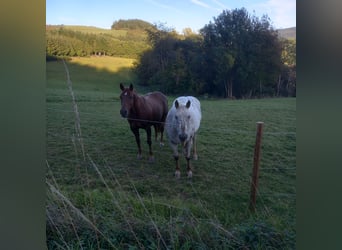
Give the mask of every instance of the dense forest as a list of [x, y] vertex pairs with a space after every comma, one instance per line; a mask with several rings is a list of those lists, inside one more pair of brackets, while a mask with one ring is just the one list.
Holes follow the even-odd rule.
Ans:
[[47, 26], [47, 57], [54, 56], [79, 56], [102, 55], [128, 57], [137, 59], [134, 70], [140, 85], [155, 87], [169, 94], [188, 94], [229, 98], [250, 98], [270, 96], [296, 96], [296, 42], [295, 35], [289, 35], [289, 29], [281, 34], [270, 25], [270, 20], [266, 15], [261, 18], [250, 15], [245, 8], [230, 10], [225, 10], [201, 29], [199, 33], [195, 33], [190, 29], [183, 29], [183, 35], [161, 24], [153, 25], [141, 20], [121, 20], [113, 22], [112, 29], [95, 32], [78, 31], [62, 26]]
[[230, 11], [224, 11], [216, 18], [200, 30], [200, 34], [188, 34], [180, 38], [178, 34], [167, 29], [160, 28], [156, 31], [147, 31], [151, 49], [142, 54], [136, 66], [136, 70], [140, 84], [149, 85], [160, 85], [163, 92], [176, 94], [180, 93], [210, 96], [218, 96], [226, 98], [249, 98], [269, 96], [296, 96], [296, 76], [295, 71], [296, 59], [296, 51], [295, 40], [280, 39], [277, 31], [272, 28], [268, 17], [264, 16], [260, 19], [251, 15], [243, 8]]

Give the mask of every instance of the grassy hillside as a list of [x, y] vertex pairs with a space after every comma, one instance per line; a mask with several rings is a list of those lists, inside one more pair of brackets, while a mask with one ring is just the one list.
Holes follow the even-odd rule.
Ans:
[[[94, 56], [92, 57], [85, 57], [81, 58], [75, 57], [68, 61], [68, 69], [73, 73], [72, 81], [75, 88], [79, 94], [78, 98], [85, 96], [95, 96], [100, 95], [105, 101], [108, 98], [112, 97], [113, 93], [117, 94], [119, 90], [119, 82], [128, 82], [135, 81], [135, 78], [131, 71], [132, 64], [136, 60], [132, 59], [111, 57], [98, 57]], [[48, 86], [47, 91], [47, 101], [54, 101], [57, 99], [66, 100], [70, 100], [70, 96], [66, 87], [64, 67], [60, 60], [46, 63], [48, 68], [47, 73], [47, 82]]]
[[294, 39], [295, 41], [296, 37], [296, 27], [292, 27], [290, 28], [280, 29], [278, 30], [279, 34], [280, 37], [288, 39]]
[[[65, 27], [65, 28], [73, 31], [77, 31], [90, 34], [106, 34], [115, 37], [123, 37], [127, 35], [127, 30], [116, 30], [99, 28], [91, 26], [82, 26], [68, 25], [63, 27]], [[142, 37], [144, 37], [144, 34], [142, 34]]]
[[145, 50], [150, 48], [146, 41], [146, 34], [144, 30], [110, 30], [87, 26], [47, 25], [46, 30], [47, 47], [46, 50], [48, 56], [79, 56], [102, 55], [117, 56], [129, 58], [136, 58]]
[[[81, 32], [87, 34], [98, 34], [96, 35], [104, 34], [109, 35], [113, 37], [119, 38], [120, 37], [125, 37], [129, 31], [130, 30], [105, 29], [92, 26], [72, 25], [47, 25], [46, 30], [47, 28], [47, 31], [59, 30], [61, 28], [72, 31], [77, 32]], [[146, 38], [146, 34], [141, 29], [141, 40], [143, 40]]]
[[[201, 99], [202, 121], [198, 137], [199, 161], [193, 161], [194, 176], [191, 181], [185, 178], [185, 159], [181, 158], [181, 180], [173, 178], [174, 164], [171, 150], [167, 142], [163, 148], [153, 141], [153, 148], [156, 160], [152, 165], [147, 159], [146, 133], [141, 131], [143, 160], [136, 160], [137, 149], [134, 138], [125, 119], [120, 117], [119, 82], [135, 82], [129, 68], [131, 61], [102, 61], [95, 57], [90, 61], [74, 59], [66, 64], [72, 81], [72, 92], [67, 87], [65, 67], [61, 61], [47, 62], [47, 113], [47, 209], [47, 246], [52, 249], [59, 248], [134, 249], [142, 247], [156, 249], [225, 249], [245, 248], [250, 249], [295, 249], [296, 222], [296, 98], [225, 101], [221, 100]], [[257, 121], [265, 121], [256, 214], [251, 213], [248, 208], [256, 125]], [[169, 106], [175, 97], [169, 96]], [[71, 102], [73, 93], [76, 103]], [[138, 89], [142, 93], [148, 90]], [[105, 64], [113, 65], [105, 68]]]

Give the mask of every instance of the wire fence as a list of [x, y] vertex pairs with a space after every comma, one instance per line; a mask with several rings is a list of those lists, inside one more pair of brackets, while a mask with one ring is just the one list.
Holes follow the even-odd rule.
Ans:
[[[126, 120], [139, 121], [144, 122], [148, 122], [152, 124], [159, 123], [167, 124], [168, 123], [164, 122], [149, 120], [140, 119], [132, 118], [126, 118], [122, 117], [108, 116], [108, 114], [104, 114], [85, 112], [79, 112], [79, 114], [83, 116], [85, 119], [85, 116], [91, 116], [95, 118], [101, 118], [108, 121], [115, 122], [120, 122]], [[210, 132], [225, 134], [236, 133], [248, 135], [255, 135], [255, 131], [241, 130], [229, 128], [219, 128], [215, 127], [215, 130]], [[284, 131], [280, 131], [276, 132], [264, 132], [263, 135], [284, 136], [291, 136], [296, 137], [296, 132]], [[66, 110], [53, 108], [47, 108], [48, 110], [57, 112], [73, 114], [75, 112], [71, 110]], [[199, 128], [202, 129], [203, 131], [203, 128]]]
[[[82, 140], [84, 144], [95, 148], [98, 152], [102, 151], [95, 145], [113, 147], [114, 153], [118, 153], [121, 155], [128, 152], [133, 153], [137, 151], [137, 147], [135, 144], [134, 136], [131, 132], [128, 125], [122, 123], [126, 123], [127, 118], [107, 116], [109, 115], [107, 114], [94, 113], [78, 111], [82, 119], [86, 119], [87, 116], [92, 118], [100, 118], [112, 123], [119, 123], [123, 126], [127, 126], [127, 133], [130, 137], [131, 144], [121, 144], [120, 147], [114, 147], [113, 142], [122, 140], [124, 137], [115, 138], [115, 135], [109, 139], [99, 138], [85, 134], [82, 135]], [[253, 139], [255, 135], [255, 131], [240, 130], [227, 128], [215, 128], [215, 133], [219, 134], [221, 137], [227, 136], [228, 139], [233, 134], [239, 134]], [[259, 167], [261, 172], [273, 171], [290, 172], [295, 175], [296, 171], [296, 167], [290, 167], [282, 165], [280, 159], [276, 167]], [[70, 141], [77, 139], [78, 136], [74, 134], [63, 134], [59, 132], [52, 132], [48, 131], [47, 135], [50, 139], [55, 138]], [[290, 132], [281, 131], [277, 132], [264, 132], [264, 136], [289, 137], [294, 141], [296, 137], [296, 132]], [[157, 150], [158, 157], [166, 159], [172, 159], [172, 152], [168, 147], [168, 140], [164, 135], [165, 150]], [[248, 152], [244, 149], [237, 149], [227, 141], [226, 149], [234, 149], [234, 153], [248, 157], [252, 157], [252, 151]], [[284, 197], [294, 197], [297, 195], [293, 193], [281, 193], [258, 193], [259, 197], [261, 196], [267, 197], [271, 196]], [[73, 114], [75, 110], [69, 110], [52, 108], [48, 108], [49, 111], [54, 112], [68, 113]], [[49, 156], [50, 160], [56, 159], [54, 160], [62, 159], [71, 163], [77, 162], [77, 160], [64, 158], [61, 156]], [[226, 176], [215, 176], [219, 180], [224, 180]], [[266, 155], [261, 157], [263, 160], [267, 159]], [[146, 122], [146, 120], [136, 119], [135, 120]], [[216, 154], [220, 155], [223, 153], [218, 151]], [[238, 195], [243, 195], [243, 193], [235, 193]], [[198, 178], [202, 175], [197, 174]], [[211, 156], [214, 158], [217, 156], [213, 155]], [[147, 143], [145, 146], [147, 150]]]
[[[76, 123], [80, 125], [80, 115], [85, 122], [87, 122], [87, 118], [89, 119], [104, 120], [107, 122], [111, 122], [114, 126], [117, 123], [121, 125], [128, 119], [118, 116], [111, 116], [107, 114], [95, 113], [80, 111], [75, 109], [75, 107], [71, 110], [56, 108], [47, 107], [47, 111], [51, 112], [68, 113], [72, 115], [77, 114], [76, 119]], [[72, 139], [78, 138], [93, 144], [99, 143], [110, 146], [113, 145], [113, 141], [118, 139], [113, 138], [106, 140], [102, 138], [100, 139], [87, 135], [76, 136], [74, 135], [67, 135], [59, 133], [51, 132], [47, 131], [48, 136], [68, 139]], [[208, 128], [200, 128], [200, 133], [202, 129], [202, 131], [206, 131], [210, 133], [214, 136], [216, 134], [222, 137], [226, 136], [228, 137], [233, 134], [237, 134], [247, 136], [253, 138], [255, 135], [255, 131], [251, 130], [245, 130], [229, 128], [216, 128], [212, 131]], [[273, 132], [269, 132], [264, 132], [263, 135], [267, 137], [268, 136], [284, 137], [296, 140], [296, 132], [281, 131]], [[132, 151], [136, 150], [136, 145], [134, 145], [134, 138], [132, 133], [132, 141], [133, 143], [129, 146], [125, 145], [125, 147], [117, 148], [115, 149], [123, 152], [128, 151]], [[141, 119], [129, 119], [136, 121], [155, 123], [162, 123], [158, 121], [149, 121]], [[169, 155], [169, 151], [160, 151], [159, 154], [163, 154], [163, 156], [167, 154]], [[264, 170], [278, 170], [278, 168], [261, 168]], [[73, 106], [77, 106], [76, 101], [73, 95]], [[296, 170], [296, 167], [290, 167], [286, 170]], [[81, 127], [77, 124], [77, 130], [80, 131]], [[168, 143], [165, 135], [164, 139], [166, 145]], [[130, 133], [128, 125], [127, 133]], [[229, 146], [229, 140], [227, 140], [227, 146]]]
[[[127, 119], [119, 116], [109, 116], [105, 114], [80, 111], [78, 107], [67, 67], [63, 60], [66, 71], [68, 86], [72, 101], [70, 102], [72, 110], [63, 108], [47, 107], [48, 117], [50, 113], [64, 113], [72, 115], [75, 121], [73, 128], [69, 127], [66, 131], [48, 131], [47, 134], [48, 145], [57, 144], [61, 141], [65, 144], [73, 145], [76, 152], [79, 146], [82, 157], [73, 158], [62, 155], [57, 152], [53, 154], [48, 152], [47, 158], [48, 174], [47, 185], [52, 193], [80, 215], [93, 228], [96, 233], [101, 235], [111, 244], [111, 242], [107, 235], [101, 231], [93, 221], [88, 218], [66, 197], [62, 194], [51, 169], [48, 162], [64, 162], [74, 165], [79, 165], [86, 164], [86, 168], [93, 167], [99, 178], [106, 187], [109, 193], [115, 198], [112, 189], [107, 183], [107, 178], [111, 178], [120, 187], [120, 182], [108, 163], [106, 153], [102, 152], [104, 146], [112, 148], [114, 152], [122, 156], [127, 152], [133, 153], [137, 151], [133, 134], [131, 133], [127, 124], [123, 125]], [[90, 134], [81, 132], [81, 121], [87, 123], [88, 119], [91, 120], [95, 119], [107, 122], [113, 124], [120, 124], [120, 126], [127, 126], [127, 134], [130, 134], [130, 143], [121, 143], [119, 148], [113, 145], [113, 141], [119, 141], [123, 139], [123, 135], [118, 136], [114, 135], [109, 139], [99, 138]], [[272, 217], [272, 211], [269, 210], [266, 199], [271, 198], [296, 200], [295, 186], [291, 192], [265, 191], [257, 190], [258, 199], [261, 208], [260, 212]], [[200, 131], [209, 132], [214, 135], [228, 138], [233, 135], [240, 135], [244, 136], [253, 142], [255, 137], [255, 130], [250, 130], [226, 128], [215, 128], [215, 131], [210, 131], [210, 128], [200, 128]], [[279, 159], [275, 167], [260, 167], [260, 171], [263, 173], [274, 171], [281, 171], [296, 176], [296, 166], [288, 166]], [[264, 137], [275, 137], [279, 138], [284, 137], [290, 140], [296, 141], [296, 132], [292, 131], [270, 131], [263, 133]], [[230, 150], [237, 155], [243, 157], [249, 157], [252, 161], [253, 152], [248, 149], [242, 148], [236, 149], [233, 144], [227, 141], [226, 150]], [[153, 226], [161, 239], [163, 239], [156, 224], [146, 208], [143, 200], [135, 186], [134, 182], [128, 177], [137, 196], [138, 200], [142, 205]], [[157, 152], [159, 158], [172, 160], [172, 152], [168, 145], [168, 139], [164, 135], [164, 141], [166, 150], [153, 150]], [[202, 179], [211, 178], [211, 181], [223, 183], [228, 178], [224, 175], [207, 176], [209, 175], [197, 173], [196, 176]], [[94, 161], [89, 155], [89, 150], [102, 156], [103, 165]], [[130, 155], [125, 159], [119, 159], [113, 164], [118, 164], [123, 168], [135, 155]], [[243, 196], [248, 196], [247, 192], [239, 190], [229, 190], [230, 195]], [[262, 154], [261, 159], [276, 158], [279, 152], [267, 152], [267, 155]], [[222, 155], [222, 151], [218, 151], [214, 153], [211, 151], [212, 157], [229, 159], [229, 155]], [[235, 158], [236, 168], [245, 166], [245, 162], [238, 158]], [[185, 209], [173, 205], [157, 201], [154, 203], [169, 207], [174, 207], [178, 209]], [[122, 209], [118, 203], [114, 203], [124, 216], [128, 215]], [[161, 123], [158, 121], [148, 121], [140, 119], [133, 119], [142, 122]], [[146, 173], [140, 178], [145, 178], [149, 176], [153, 177], [151, 173]], [[200, 192], [191, 183], [194, 194]], [[225, 171], [232, 174], [236, 169], [226, 169]], [[251, 183], [251, 177], [247, 176], [246, 182]], [[103, 176], [104, 169], [110, 176]], [[128, 225], [134, 236], [134, 229]], [[203, 205], [201, 200], [197, 194], [199, 203]], [[52, 224], [54, 219], [48, 218]], [[136, 238], [138, 244], [141, 245], [138, 238]], [[296, 157], [294, 151], [292, 157]], [[125, 219], [129, 224], [129, 218]], [[252, 163], [249, 169], [252, 170]], [[163, 245], [167, 246], [164, 240]], [[52, 179], [53, 183], [48, 180]]]
[[[131, 143], [128, 145], [120, 145], [120, 147], [114, 147], [113, 141], [119, 140], [114, 137], [108, 140], [93, 138], [95, 137], [89, 137], [85, 135], [82, 139], [86, 145], [100, 145], [104, 146], [113, 147], [116, 153], [120, 153], [135, 152], [137, 151], [137, 146], [135, 145], [134, 136], [130, 131], [126, 131], [130, 136]], [[75, 140], [75, 135], [68, 135], [57, 133], [47, 132], [47, 136], [51, 138], [57, 138], [62, 139], [66, 141], [70, 141]], [[164, 146], [165, 150], [158, 150], [158, 157], [167, 158], [172, 158], [172, 151], [168, 147], [168, 140], [164, 140]], [[296, 171], [296, 167], [261, 167], [262, 171], [266, 171], [270, 170], [277, 171], [283, 171], [287, 170]], [[237, 150], [235, 147], [234, 152], [235, 153], [242, 155], [247, 153], [246, 150]], [[222, 155], [222, 152], [214, 152], [218, 155]], [[277, 166], [281, 166], [281, 162], [278, 162]], [[155, 143], [159, 144], [159, 141], [155, 141], [152, 145]], [[252, 156], [250, 151], [248, 156]], [[215, 158], [215, 154], [213, 154], [212, 157]], [[147, 150], [147, 143], [145, 148]], [[233, 149], [233, 146], [229, 147]], [[227, 149], [228, 152], [228, 146]], [[94, 146], [89, 146], [92, 147]]]

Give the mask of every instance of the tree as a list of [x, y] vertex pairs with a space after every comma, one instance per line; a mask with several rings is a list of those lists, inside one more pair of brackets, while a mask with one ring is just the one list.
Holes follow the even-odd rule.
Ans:
[[283, 39], [281, 40], [282, 46], [282, 56], [281, 54], [283, 64], [288, 66], [292, 66], [296, 65], [296, 40], [290, 39]]
[[162, 25], [159, 25], [159, 29], [146, 29], [147, 39], [152, 49], [147, 51], [140, 56], [140, 62], [136, 65], [135, 70], [138, 75], [140, 80], [140, 84], [145, 85], [152, 85], [161, 82], [165, 84], [166, 79], [165, 78], [166, 69], [169, 65], [169, 62], [171, 57], [171, 53], [173, 53], [173, 45], [175, 40], [172, 35], [171, 31]]
[[281, 40], [282, 46], [282, 52], [281, 56], [283, 65], [281, 74], [279, 75], [279, 79], [277, 89], [277, 95], [290, 96], [296, 96], [296, 40], [288, 39], [283, 39]]
[[[262, 92], [262, 84], [268, 87], [271, 83], [275, 85], [274, 75], [278, 74], [280, 70], [280, 48], [276, 33], [269, 23], [269, 19], [266, 15], [260, 20], [257, 18], [249, 15], [245, 8], [230, 11], [228, 10], [223, 11], [217, 18], [214, 18], [214, 23], [210, 23], [203, 28], [200, 32], [204, 38], [204, 44], [208, 59], [213, 56], [212, 63], [209, 67], [213, 67], [212, 72], [221, 72], [214, 78], [212, 78], [212, 86], [217, 82], [222, 82], [225, 87], [225, 97], [231, 97], [234, 95], [238, 97], [250, 97], [258, 92], [260, 96]], [[221, 51], [218, 53], [212, 53], [216, 50]]]
[[229, 98], [247, 98], [277, 95], [279, 91], [279, 78], [282, 68], [281, 53], [282, 49], [277, 33], [270, 24], [268, 16], [264, 16], [260, 19], [249, 15], [245, 8], [230, 11], [226, 9], [216, 18], [200, 30], [200, 34], [193, 34], [190, 29], [184, 29], [183, 35], [179, 35], [174, 30], [160, 26], [153, 30], [147, 30], [148, 40], [151, 46], [151, 50], [147, 51], [141, 55], [140, 60], [136, 65], [136, 72], [143, 85], [159, 85], [164, 92], [175, 94], [187, 94], [194, 93], [198, 95], [207, 94]]
[[159, 85], [161, 90], [162, 90], [166, 93], [176, 94], [177, 93], [193, 93], [202, 91], [204, 86], [203, 81], [200, 80], [199, 73], [203, 74], [197, 65], [203, 60], [199, 60], [201, 54], [199, 48], [202, 40], [201, 40], [199, 35], [192, 34], [186, 37], [178, 34], [174, 30], [169, 28], [162, 24], [159, 24], [155, 30], [147, 30], [147, 37], [152, 49], [142, 54], [139, 61], [136, 65], [135, 69], [139, 79], [139, 83], [145, 85]]
[[196, 33], [192, 31], [192, 29], [188, 27], [189, 28], [184, 28], [182, 32], [183, 32], [184, 37], [187, 37], [196, 36]]
[[281, 44], [279, 41], [277, 32], [270, 26], [269, 19], [267, 16], [263, 16], [260, 20], [254, 17], [253, 20], [253, 43], [252, 49], [250, 53], [254, 55], [254, 65], [253, 69], [255, 73], [251, 75], [257, 80], [259, 86], [254, 86], [254, 93], [259, 95], [260, 97], [266, 95], [275, 95], [276, 93], [277, 80], [281, 69]]

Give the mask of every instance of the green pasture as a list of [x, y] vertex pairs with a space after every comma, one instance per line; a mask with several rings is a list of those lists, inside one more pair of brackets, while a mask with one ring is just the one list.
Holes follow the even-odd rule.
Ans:
[[[130, 69], [133, 61], [120, 58], [106, 58], [108, 65], [103, 66], [102, 58], [77, 59], [66, 62], [72, 83], [72, 92], [68, 87], [63, 61], [47, 62], [46, 108], [47, 140], [46, 172], [47, 188], [46, 210], [47, 214], [47, 245], [49, 249], [140, 249], [233, 249], [237, 248], [256, 249], [295, 249], [296, 229], [296, 98], [241, 100], [230, 101], [219, 99], [201, 98], [202, 120], [197, 142], [199, 159], [193, 162], [193, 180], [186, 179], [186, 160], [181, 158], [181, 178], [177, 181], [173, 176], [175, 165], [166, 136], [164, 147], [160, 147], [158, 142], [153, 142], [155, 163], [148, 163], [146, 132], [141, 130], [143, 160], [136, 160], [137, 150], [135, 140], [126, 120], [120, 117], [119, 82], [134, 83], [135, 79]], [[249, 211], [250, 183], [257, 121], [264, 121], [259, 179], [259, 189], [255, 214]], [[151, 90], [135, 87], [143, 93]], [[169, 96], [169, 107], [175, 97]], [[75, 97], [76, 103], [72, 102], [72, 93]]]

